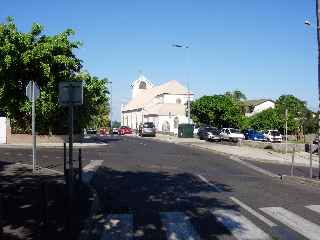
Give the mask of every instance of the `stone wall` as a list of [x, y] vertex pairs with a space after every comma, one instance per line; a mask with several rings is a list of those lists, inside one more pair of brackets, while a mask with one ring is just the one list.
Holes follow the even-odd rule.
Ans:
[[[246, 140], [241, 142], [241, 145], [246, 146], [263, 149], [269, 149], [277, 152], [284, 153], [285, 153], [286, 144], [284, 142], [282, 143], [278, 143], [262, 142]], [[309, 147], [306, 147], [306, 144], [302, 144], [288, 143], [288, 152], [293, 152], [293, 149], [294, 147], [297, 152], [304, 152]], [[315, 149], [318, 147], [315, 145], [313, 145], [313, 149]]]
[[[7, 135], [7, 144], [32, 144], [32, 135], [26, 134], [11, 134]], [[51, 135], [53, 136], [45, 135], [37, 135], [36, 138], [37, 143], [63, 143], [63, 142], [68, 140], [68, 135]], [[80, 140], [80, 135], [74, 135], [74, 142], [79, 142]]]

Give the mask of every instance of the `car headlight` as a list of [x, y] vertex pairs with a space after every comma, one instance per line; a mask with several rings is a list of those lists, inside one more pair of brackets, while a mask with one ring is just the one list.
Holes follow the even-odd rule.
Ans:
[[210, 136], [214, 135], [210, 132], [208, 132], [208, 135]]

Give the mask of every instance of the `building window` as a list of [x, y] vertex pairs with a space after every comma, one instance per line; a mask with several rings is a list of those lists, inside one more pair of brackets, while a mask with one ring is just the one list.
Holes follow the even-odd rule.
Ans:
[[141, 81], [139, 85], [139, 89], [146, 89], [146, 82], [142, 81]]
[[175, 129], [178, 128], [179, 123], [179, 119], [180, 118], [176, 117], [174, 119], [174, 127]]
[[170, 132], [170, 125], [168, 121], [164, 121], [162, 125], [162, 132], [166, 132], [164, 133]]
[[181, 99], [179, 98], [177, 98], [176, 101], [177, 104], [181, 104]]

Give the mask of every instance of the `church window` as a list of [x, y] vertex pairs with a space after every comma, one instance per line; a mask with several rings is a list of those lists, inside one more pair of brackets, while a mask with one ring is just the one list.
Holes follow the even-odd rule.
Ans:
[[178, 128], [179, 123], [179, 119], [180, 118], [176, 117], [174, 119], [174, 128]]
[[179, 98], [177, 98], [176, 101], [177, 104], [181, 104], [181, 99]]
[[139, 85], [139, 89], [146, 89], [147, 85], [146, 87], [146, 82], [142, 81], [141, 81]]

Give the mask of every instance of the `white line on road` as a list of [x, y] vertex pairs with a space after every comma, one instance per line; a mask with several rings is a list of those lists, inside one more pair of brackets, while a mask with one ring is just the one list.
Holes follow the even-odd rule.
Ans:
[[235, 156], [231, 156], [230, 159], [239, 163], [245, 166], [254, 170], [270, 177], [277, 178], [281, 177], [280, 176], [275, 174], [271, 172], [256, 166], [248, 162], [241, 160], [239, 157]]
[[87, 183], [91, 183], [90, 182], [95, 174], [96, 171], [100, 166], [103, 162], [103, 160], [91, 160], [90, 163], [83, 168], [83, 182]]
[[23, 156], [23, 154], [22, 153], [18, 153], [15, 155], [19, 156]]
[[133, 239], [133, 216], [130, 214], [110, 214], [104, 219], [105, 223], [104, 224], [104, 228], [100, 240], [129, 240]]
[[309, 221], [302, 217], [283, 208], [279, 207], [268, 207], [264, 208], [260, 208], [261, 210], [278, 221], [282, 223], [290, 228], [295, 231], [302, 235], [308, 239], [313, 240], [319, 240], [320, 232], [320, 226], [314, 223]]
[[271, 240], [272, 238], [267, 234], [259, 228], [252, 222], [248, 219], [242, 215], [240, 213], [233, 210], [224, 210], [220, 209], [222, 210], [216, 210], [212, 211], [212, 214], [217, 218], [218, 222], [222, 223], [232, 234], [236, 239], [241, 240]]
[[320, 205], [311, 205], [307, 206], [304, 206], [307, 208], [318, 213], [320, 213]]
[[247, 205], [236, 198], [234, 197], [230, 197], [230, 199], [244, 209], [264, 223], [271, 227], [276, 227], [277, 225], [253, 209]]
[[222, 192], [224, 191], [219, 188], [219, 187], [212, 183], [210, 181], [200, 174], [196, 175], [198, 176], [198, 178], [207, 184], [212, 187], [218, 192]]
[[200, 240], [200, 238], [190, 222], [189, 217], [184, 214], [185, 213], [177, 212], [162, 212], [161, 214], [160, 212], [161, 220], [162, 222], [166, 232], [167, 239], [170, 240]]
[[4, 155], [11, 155], [9, 154], [11, 153], [8, 152], [4, 153]]

